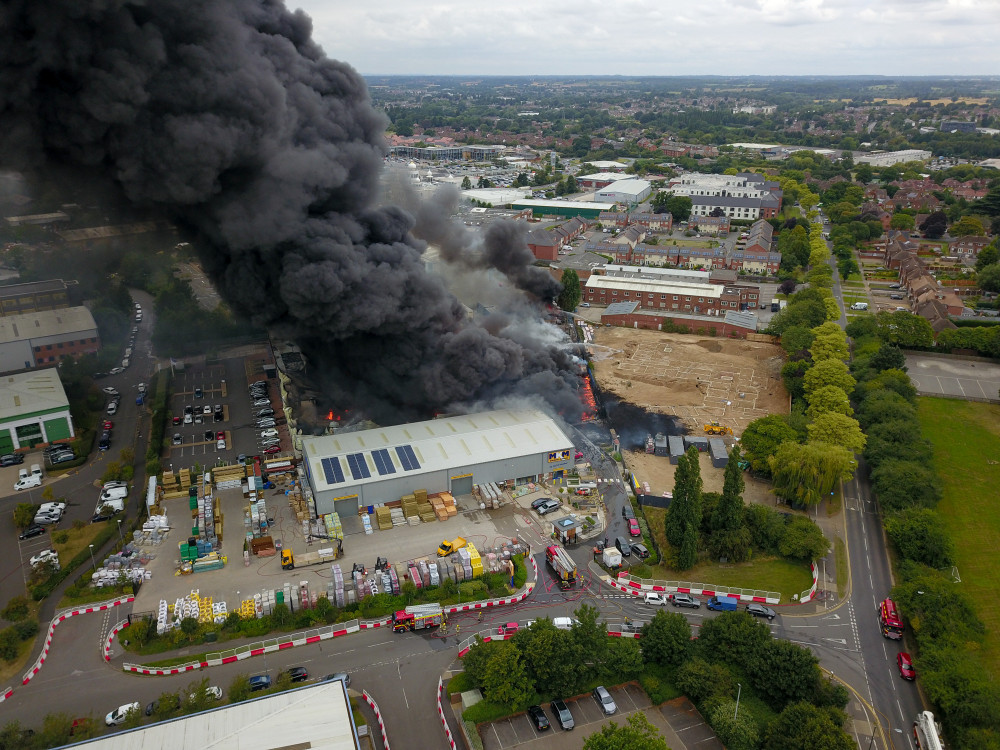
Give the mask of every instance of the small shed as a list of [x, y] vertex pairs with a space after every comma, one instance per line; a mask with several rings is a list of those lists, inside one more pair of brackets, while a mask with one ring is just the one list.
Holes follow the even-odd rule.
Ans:
[[727, 448], [724, 440], [719, 437], [711, 437], [708, 440], [712, 463], [713, 467], [718, 468], [724, 468], [728, 463], [729, 458]]
[[677, 435], [673, 435], [668, 437], [670, 460], [672, 464], [677, 464], [681, 455], [684, 453], [685, 449], [683, 436]]
[[573, 514], [557, 519], [552, 522], [554, 534], [558, 540], [567, 546], [577, 543], [579, 540], [578, 533], [584, 524]]
[[663, 457], [668, 456], [668, 443], [667, 436], [661, 433], [655, 435], [654, 446], [654, 455]]
[[684, 436], [683, 440], [686, 447], [694, 446], [701, 452], [706, 452], [709, 448], [709, 444], [707, 436]]

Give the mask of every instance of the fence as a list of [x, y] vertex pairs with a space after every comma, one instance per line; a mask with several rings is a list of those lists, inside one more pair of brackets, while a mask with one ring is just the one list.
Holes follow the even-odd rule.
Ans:
[[799, 603], [810, 602], [815, 595], [818, 587], [818, 566], [814, 561], [811, 565], [811, 569], [813, 580], [812, 586], [808, 589], [802, 592], [799, 596]]
[[679, 592], [712, 596], [718, 596], [723, 595], [737, 598], [743, 601], [749, 601], [772, 604], [780, 604], [781, 596], [780, 592], [773, 592], [727, 587], [715, 587], [708, 584], [679, 581], [659, 581], [636, 578], [625, 572], [621, 572], [617, 580], [609, 579], [609, 583], [614, 587], [625, 592], [638, 596], [647, 592]]
[[446, 718], [442, 704], [442, 698], [444, 694], [444, 685], [440, 675], [437, 690], [437, 708], [448, 742], [448, 747], [452, 750], [456, 750], [457, 747]]
[[390, 745], [385, 727], [378, 705], [365, 689], [362, 694], [365, 701], [370, 706], [374, 713], [380, 729], [385, 750], [390, 750]]
[[110, 661], [110, 653], [113, 640], [116, 634], [126, 628], [130, 625], [130, 619], [125, 619], [113, 626], [109, 632], [104, 644], [103, 651], [103, 656], [106, 661]]
[[124, 596], [106, 602], [93, 604], [88, 606], [80, 606], [67, 608], [56, 613], [50, 623], [41, 652], [32, 666], [23, 676], [22, 685], [26, 684], [38, 673], [47, 657], [55, 631], [56, 626], [68, 618], [79, 615], [106, 610], [134, 600], [134, 596]]

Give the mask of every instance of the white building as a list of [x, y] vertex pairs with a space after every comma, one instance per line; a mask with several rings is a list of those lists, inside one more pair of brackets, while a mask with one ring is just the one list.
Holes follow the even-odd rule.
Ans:
[[926, 161], [932, 158], [932, 153], [926, 150], [912, 149], [892, 152], [883, 152], [859, 155], [855, 159], [855, 163], [866, 163], [876, 167], [882, 167], [891, 166], [900, 163], [915, 161]]
[[638, 204], [648, 198], [652, 191], [651, 182], [644, 180], [630, 179], [616, 181], [604, 188], [598, 190], [595, 194], [595, 199], [600, 202], [608, 202], [630, 204]]
[[52, 368], [5, 376], [0, 379], [0, 454], [5, 454], [37, 445], [55, 442], [75, 437], [69, 403], [56, 369]]

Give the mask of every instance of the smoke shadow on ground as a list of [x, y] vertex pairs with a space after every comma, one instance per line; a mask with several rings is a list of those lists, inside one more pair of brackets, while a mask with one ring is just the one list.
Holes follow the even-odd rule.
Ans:
[[679, 418], [651, 411], [628, 402], [605, 395], [603, 399], [603, 407], [608, 425], [618, 433], [622, 450], [644, 450], [647, 435], [660, 433], [667, 435], [682, 435], [687, 433], [686, 427]]

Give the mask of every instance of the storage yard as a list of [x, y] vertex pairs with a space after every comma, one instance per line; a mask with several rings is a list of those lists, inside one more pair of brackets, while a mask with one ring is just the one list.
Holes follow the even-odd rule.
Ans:
[[596, 327], [593, 338], [597, 355], [594, 360], [594, 374], [601, 389], [642, 408], [682, 419], [692, 434], [704, 435], [703, 425], [714, 421], [733, 430], [737, 437], [752, 420], [772, 413], [787, 413], [790, 400], [781, 380], [780, 370], [786, 358], [778, 345], [761, 342], [666, 333], [639, 329]]

